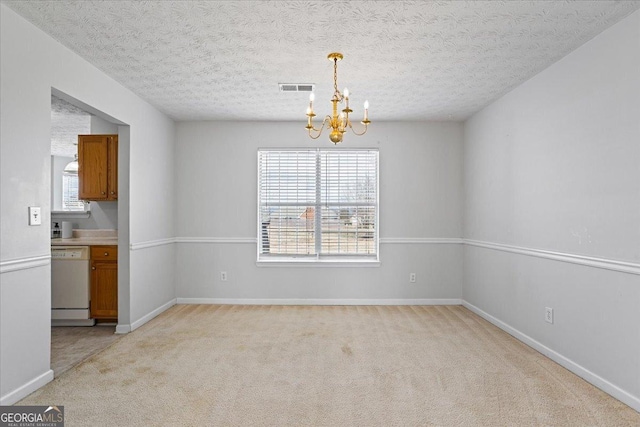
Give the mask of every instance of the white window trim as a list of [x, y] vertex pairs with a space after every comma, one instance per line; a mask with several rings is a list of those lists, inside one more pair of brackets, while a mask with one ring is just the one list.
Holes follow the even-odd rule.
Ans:
[[381, 265], [380, 258], [380, 232], [379, 228], [380, 220], [380, 187], [379, 182], [380, 178], [379, 155], [379, 150], [376, 148], [337, 148], [334, 150], [357, 151], [373, 151], [378, 152], [376, 168], [376, 199], [375, 238], [376, 254], [371, 256], [327, 255], [318, 254], [306, 256], [302, 255], [284, 255], [264, 256], [261, 252], [261, 241], [260, 237], [262, 232], [260, 196], [260, 175], [259, 171], [260, 163], [260, 151], [292, 151], [327, 150], [320, 148], [293, 148], [259, 147], [256, 153], [256, 181], [257, 189], [256, 193], [257, 231], [257, 255], [256, 266], [261, 267], [355, 267], [378, 267]]
[[292, 257], [289, 257], [281, 259], [264, 259], [256, 261], [256, 266], [269, 268], [270, 267], [310, 267], [333, 268], [370, 267], [381, 267], [381, 262], [377, 259], [368, 260], [356, 259], [344, 260], [326, 259], [298, 260]]

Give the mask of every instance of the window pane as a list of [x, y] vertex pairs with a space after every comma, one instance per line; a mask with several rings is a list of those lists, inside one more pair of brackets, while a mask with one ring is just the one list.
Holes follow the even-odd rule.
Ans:
[[260, 183], [259, 194], [262, 205], [278, 205], [284, 203], [290, 203], [314, 205], [316, 197], [316, 157], [314, 152], [305, 151], [301, 152], [291, 151], [261, 151], [259, 159], [259, 179]]
[[377, 158], [369, 151], [330, 151], [322, 153], [321, 169], [322, 185], [322, 199], [325, 204], [335, 203], [364, 202], [375, 204], [377, 196]]
[[260, 235], [261, 253], [280, 255], [286, 254], [291, 255], [297, 254], [304, 255], [310, 255], [315, 253], [314, 218], [314, 207], [300, 206], [290, 206], [278, 207], [272, 206], [262, 208], [261, 213], [262, 222]]
[[259, 239], [260, 243], [260, 253], [275, 255], [306, 255], [315, 253], [314, 220], [313, 214], [316, 197], [316, 154], [312, 151], [259, 151], [259, 189], [261, 230]]
[[322, 253], [333, 255], [373, 255], [376, 253], [375, 216], [375, 207], [351, 206], [332, 207], [323, 208], [322, 213]]
[[62, 205], [62, 209], [75, 211], [76, 210], [84, 211], [84, 204], [82, 200], [78, 200], [78, 190], [79, 182], [77, 174], [69, 173], [64, 173], [62, 179], [63, 179], [62, 198], [63, 196]]

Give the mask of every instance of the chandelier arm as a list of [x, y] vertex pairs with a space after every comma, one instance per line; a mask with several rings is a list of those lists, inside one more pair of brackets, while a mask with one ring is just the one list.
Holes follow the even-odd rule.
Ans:
[[317, 139], [321, 136], [322, 130], [321, 128], [315, 137], [311, 133], [311, 129], [308, 130], [309, 134], [309, 137], [314, 140]]
[[356, 132], [352, 125], [352, 124], [349, 120], [349, 127], [355, 135], [360, 136], [364, 135], [367, 131], [369, 126], [365, 125], [364, 131], [360, 133]]
[[[326, 122], [331, 119], [331, 118], [328, 114], [323, 120], [320, 127], [317, 130], [316, 128], [312, 126], [312, 128], [308, 128], [309, 137], [313, 139], [318, 139], [321, 135], [325, 127]], [[318, 132], [316, 136], [312, 136], [311, 131], [313, 130], [314, 132]]]
[[320, 128], [321, 132], [325, 127], [325, 123], [326, 124], [329, 119], [329, 121], [331, 120], [331, 116], [327, 115], [326, 114], [325, 118], [324, 118]]

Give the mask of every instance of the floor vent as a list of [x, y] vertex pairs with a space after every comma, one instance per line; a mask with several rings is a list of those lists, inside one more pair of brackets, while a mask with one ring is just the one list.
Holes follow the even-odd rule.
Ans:
[[279, 88], [280, 92], [314, 92], [314, 84], [306, 84], [284, 83], [279, 83]]

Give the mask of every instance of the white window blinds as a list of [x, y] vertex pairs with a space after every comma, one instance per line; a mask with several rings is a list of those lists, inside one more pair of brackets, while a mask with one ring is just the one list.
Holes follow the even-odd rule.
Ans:
[[378, 258], [378, 150], [334, 150], [314, 149], [310, 150], [258, 150], [259, 259], [273, 258], [304, 257], [314, 258], [329, 257]]
[[78, 191], [79, 181], [77, 173], [72, 173], [64, 172], [62, 179], [63, 180], [62, 187], [62, 209], [65, 211], [80, 211], [84, 210], [84, 202], [78, 199]]

